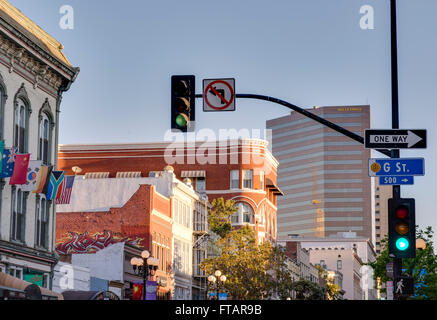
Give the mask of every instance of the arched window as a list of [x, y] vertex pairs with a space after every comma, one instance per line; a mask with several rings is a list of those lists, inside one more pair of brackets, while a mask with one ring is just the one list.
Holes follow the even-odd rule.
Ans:
[[11, 239], [17, 241], [24, 242], [25, 226], [25, 220], [27, 196], [27, 192], [22, 192], [21, 188], [12, 188], [12, 208], [11, 235]]
[[238, 210], [236, 213], [231, 216], [231, 223], [234, 224], [249, 223], [253, 223], [253, 211], [249, 204], [242, 202], [237, 203]]
[[49, 203], [44, 196], [41, 197], [37, 197], [36, 202], [37, 217], [36, 242], [37, 246], [45, 248], [49, 247], [48, 246], [48, 240], [49, 208]]
[[15, 110], [14, 136], [14, 146], [18, 148], [18, 153], [27, 153], [27, 143], [26, 139], [28, 127], [27, 120], [27, 106], [22, 98], [17, 99], [17, 104]]
[[42, 159], [43, 164], [47, 164], [46, 165], [50, 163], [50, 135], [51, 137], [50, 130], [50, 123], [49, 118], [46, 113], [42, 113], [42, 114], [40, 118], [39, 129], [39, 157], [41, 161]]

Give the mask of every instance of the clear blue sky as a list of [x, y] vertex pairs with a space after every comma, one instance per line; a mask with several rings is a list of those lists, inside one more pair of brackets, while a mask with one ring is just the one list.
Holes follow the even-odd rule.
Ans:
[[[69, 92], [64, 95], [60, 123], [60, 143], [141, 142], [162, 141], [170, 122], [170, 75], [175, 74], [194, 74], [198, 83], [196, 92], [201, 92], [201, 80], [205, 78], [235, 77], [237, 93], [257, 93], [278, 97], [303, 107], [334, 105], [370, 104], [372, 108], [372, 128], [391, 128], [391, 105], [389, 27], [389, 0], [293, 0], [269, 1], [249, 0], [196, 1], [84, 0], [9, 0], [65, 46], [64, 51], [74, 66], [80, 66], [81, 73]], [[398, 0], [398, 18], [400, 97], [400, 128], [423, 128], [428, 130], [428, 146], [427, 150], [401, 151], [402, 156], [425, 157], [426, 176], [415, 178], [415, 186], [402, 187], [402, 196], [416, 198], [417, 223], [422, 226], [431, 225], [437, 232], [437, 210], [435, 205], [437, 180], [437, 140], [434, 129], [437, 116], [437, 18], [437, 0]], [[197, 128], [265, 128], [265, 120], [288, 114], [288, 110], [280, 106], [257, 101], [240, 99], [237, 103], [237, 111], [223, 114], [202, 112], [202, 102], [198, 99], [196, 111]], [[367, 4], [373, 6], [375, 13], [375, 30], [363, 30], [359, 27], [360, 7]], [[74, 7], [74, 30], [62, 30], [59, 26], [60, 8], [64, 3]]]

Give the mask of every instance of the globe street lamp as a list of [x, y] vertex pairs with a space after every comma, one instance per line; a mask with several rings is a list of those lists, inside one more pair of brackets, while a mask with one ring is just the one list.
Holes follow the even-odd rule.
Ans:
[[208, 281], [212, 284], [210, 285], [215, 285], [217, 294], [216, 298], [217, 300], [219, 299], [219, 295], [220, 287], [224, 286], [224, 284], [226, 280], [227, 279], [225, 275], [222, 275], [222, 273], [220, 270], [216, 270], [214, 274], [215, 275], [211, 275], [208, 277]]
[[146, 298], [146, 282], [149, 276], [150, 275], [154, 275], [157, 269], [159, 264], [159, 260], [150, 256], [149, 250], [144, 250], [141, 254], [141, 258], [137, 257], [133, 257], [130, 261], [130, 263], [133, 267], [134, 272], [139, 275], [143, 277], [143, 300], [147, 299]]

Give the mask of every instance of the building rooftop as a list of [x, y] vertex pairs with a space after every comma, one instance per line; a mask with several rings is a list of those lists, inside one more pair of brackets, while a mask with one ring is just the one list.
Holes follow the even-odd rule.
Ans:
[[47, 33], [33, 21], [27, 17], [18, 9], [12, 5], [6, 0], [0, 0], [0, 19], [5, 21], [11, 26], [36, 44], [43, 50], [56, 58], [65, 65], [72, 68], [71, 64], [63, 53], [63, 45]]

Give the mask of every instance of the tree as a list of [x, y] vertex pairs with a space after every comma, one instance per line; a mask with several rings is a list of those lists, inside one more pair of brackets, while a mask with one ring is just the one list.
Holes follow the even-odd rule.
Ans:
[[317, 284], [307, 280], [302, 279], [298, 281], [293, 283], [291, 288], [296, 292], [296, 299], [299, 300], [324, 300], [325, 296], [325, 294], [323, 288]]
[[271, 243], [265, 242], [257, 245], [254, 231], [247, 225], [237, 229], [233, 229], [230, 220], [230, 215], [234, 214], [239, 209], [235, 207], [235, 202], [229, 200], [225, 202], [222, 198], [212, 200], [208, 218], [210, 230], [217, 235], [213, 244], [219, 248], [217, 256], [206, 259], [201, 263], [201, 268], [208, 274], [213, 274], [215, 270], [220, 270], [228, 278], [225, 282], [224, 287], [233, 299], [242, 300], [269, 299], [277, 293], [281, 298], [285, 298], [289, 290], [290, 280], [286, 270], [285, 256], [283, 250], [273, 246]]
[[[431, 227], [427, 227], [426, 230], [421, 230], [417, 225], [416, 230], [416, 238], [425, 240], [426, 248], [423, 250], [416, 250], [416, 258], [403, 259], [403, 265], [404, 273], [414, 278], [414, 282], [416, 286], [415, 295], [409, 299], [437, 299], [437, 257], [434, 252], [433, 241], [433, 236], [434, 232]], [[394, 259], [389, 257], [388, 248], [388, 237], [387, 237], [381, 241], [382, 252], [376, 261], [368, 263], [374, 270], [374, 279], [375, 281], [378, 277], [382, 283], [392, 280], [386, 276], [386, 264]], [[387, 290], [383, 289], [384, 293]]]
[[210, 230], [216, 234], [221, 238], [225, 238], [227, 234], [231, 231], [232, 227], [230, 220], [230, 216], [238, 211], [238, 208], [235, 207], [235, 201], [231, 200], [227, 200], [226, 203], [222, 197], [217, 199], [213, 199], [211, 203], [211, 208], [208, 215], [208, 221]]
[[340, 289], [339, 285], [336, 284], [331, 282], [331, 279], [328, 278], [328, 274], [326, 270], [319, 265], [315, 265], [318, 270], [319, 278], [323, 279], [325, 281], [326, 287], [326, 296], [328, 300], [336, 300], [340, 299], [341, 295], [340, 293]]

